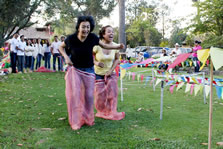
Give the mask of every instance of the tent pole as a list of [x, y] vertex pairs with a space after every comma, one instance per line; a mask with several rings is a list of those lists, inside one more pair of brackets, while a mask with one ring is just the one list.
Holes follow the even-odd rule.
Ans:
[[210, 95], [209, 110], [209, 129], [208, 144], [208, 149], [211, 149], [211, 143], [212, 129], [212, 116], [213, 108], [212, 104], [213, 100], [212, 102], [213, 98], [212, 99], [213, 95], [213, 64], [212, 60], [209, 61], [211, 62], [210, 69]]

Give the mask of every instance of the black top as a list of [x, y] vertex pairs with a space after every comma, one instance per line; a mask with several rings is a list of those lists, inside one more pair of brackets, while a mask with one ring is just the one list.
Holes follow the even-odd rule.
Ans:
[[65, 50], [68, 55], [71, 55], [71, 60], [73, 63], [74, 67], [79, 68], [88, 68], [93, 67], [94, 63], [93, 62], [93, 48], [95, 45], [99, 45], [99, 37], [93, 33], [89, 33], [88, 37], [86, 38], [84, 42], [82, 42], [78, 39], [77, 34], [78, 33], [75, 33], [71, 35], [67, 37], [67, 38], [65, 41], [66, 46]]

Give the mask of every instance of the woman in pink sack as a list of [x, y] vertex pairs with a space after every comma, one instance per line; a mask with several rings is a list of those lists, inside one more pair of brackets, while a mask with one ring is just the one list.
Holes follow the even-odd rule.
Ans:
[[95, 79], [93, 57], [93, 46], [99, 45], [107, 49], [120, 49], [124, 48], [124, 44], [117, 44], [111, 45], [105, 44], [99, 40], [99, 39], [94, 33], [90, 33], [93, 31], [95, 24], [92, 16], [79, 16], [77, 22], [76, 29], [75, 33], [67, 37], [67, 39], [61, 45], [59, 49], [62, 55], [64, 56], [66, 64], [70, 65], [69, 66], [66, 73], [65, 77], [66, 85], [66, 97], [67, 103], [69, 124], [73, 130], [77, 130], [81, 128], [81, 126], [86, 124], [90, 126], [94, 125], [94, 112], [93, 105], [94, 83]]
[[[96, 116], [102, 118], [112, 120], [120, 120], [124, 118], [126, 113], [122, 112], [117, 112], [117, 103], [118, 91], [117, 78], [115, 73], [113, 72], [119, 62], [119, 51], [116, 50], [110, 51], [104, 49], [99, 46], [95, 46], [93, 50], [94, 56], [94, 61], [95, 65], [94, 65], [96, 77], [95, 86], [94, 97], [95, 95], [95, 106], [97, 111]], [[100, 30], [99, 35], [100, 40], [106, 44], [111, 45], [115, 44], [113, 42], [114, 32], [112, 27], [108, 25], [104, 27]]]

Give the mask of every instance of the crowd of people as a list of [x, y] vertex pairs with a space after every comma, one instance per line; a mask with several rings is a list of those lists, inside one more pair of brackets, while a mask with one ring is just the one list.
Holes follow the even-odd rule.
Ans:
[[45, 68], [50, 69], [51, 69], [51, 56], [53, 56], [53, 70], [56, 71], [56, 59], [58, 59], [58, 71], [63, 71], [63, 66], [64, 62], [62, 57], [60, 53], [59, 52], [59, 47], [65, 39], [65, 36], [61, 36], [60, 40], [58, 40], [58, 36], [54, 36], [54, 40], [51, 44], [48, 39], [39, 39], [41, 38], [35, 39], [25, 39], [24, 35], [20, 35], [16, 32], [13, 36], [13, 38], [9, 40], [8, 49], [10, 52], [10, 59], [11, 63], [12, 73], [23, 73], [32, 72], [38, 69], [41, 65], [42, 60], [44, 60], [44, 64]]

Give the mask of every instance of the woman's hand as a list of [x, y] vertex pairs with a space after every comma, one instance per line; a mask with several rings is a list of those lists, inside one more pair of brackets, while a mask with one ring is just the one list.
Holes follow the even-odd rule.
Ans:
[[105, 76], [108, 77], [112, 75], [113, 71], [109, 70], [110, 71], [106, 72]]
[[94, 62], [96, 65], [102, 68], [104, 68], [104, 63], [100, 62]]
[[124, 49], [125, 47], [126, 46], [122, 43], [118, 45], [120, 46], [117, 47], [117, 49]]
[[65, 59], [65, 63], [69, 65], [69, 66], [73, 66], [73, 64], [69, 57], [66, 57]]

